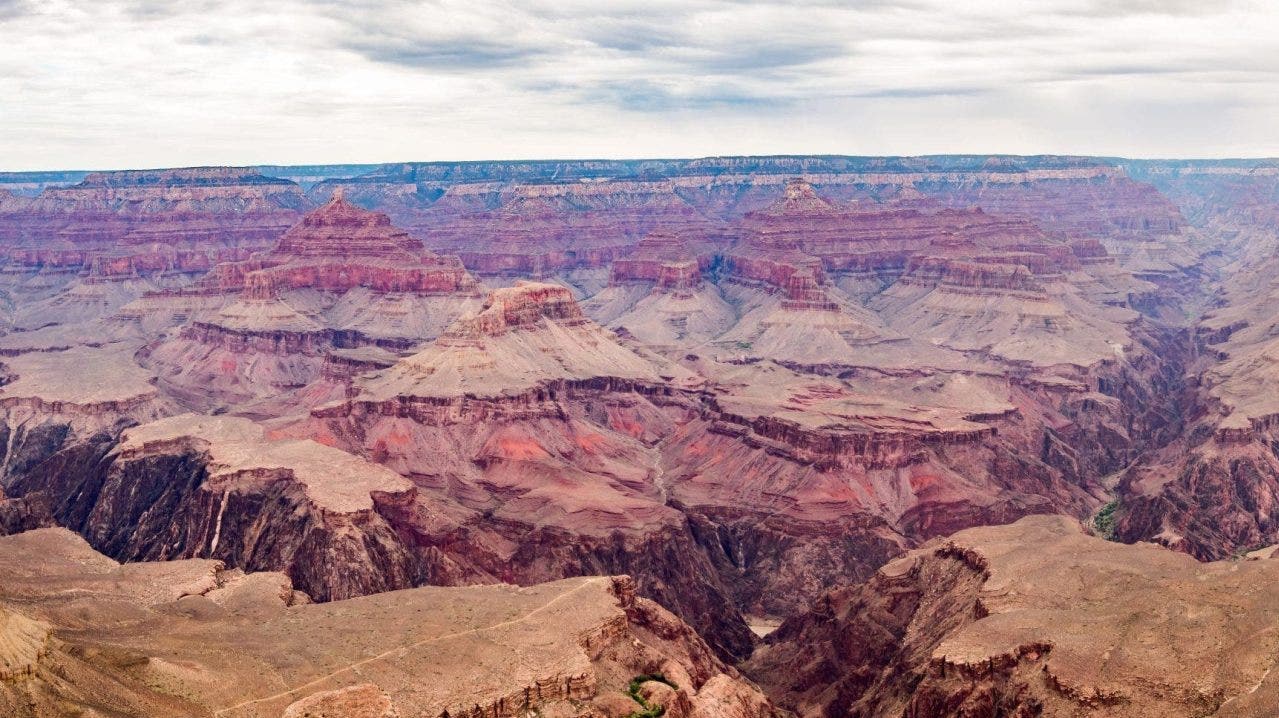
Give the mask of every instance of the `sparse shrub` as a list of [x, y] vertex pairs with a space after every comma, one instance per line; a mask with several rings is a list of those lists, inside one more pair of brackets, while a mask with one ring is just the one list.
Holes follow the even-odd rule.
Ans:
[[649, 682], [659, 682], [676, 689], [676, 686], [661, 673], [656, 674], [643, 674], [635, 677], [628, 683], [627, 694], [641, 706], [641, 710], [629, 714], [628, 718], [659, 718], [665, 713], [665, 707], [660, 705], [651, 705], [641, 696], [639, 692], [643, 684]]
[[1115, 541], [1116, 512], [1119, 507], [1119, 500], [1115, 499], [1103, 506], [1094, 517], [1092, 522], [1094, 533], [1098, 536], [1107, 540]]

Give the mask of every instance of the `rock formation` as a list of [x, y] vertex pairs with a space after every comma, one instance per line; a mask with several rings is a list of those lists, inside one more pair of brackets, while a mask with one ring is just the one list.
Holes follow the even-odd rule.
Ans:
[[759, 648], [745, 668], [783, 707], [803, 716], [851, 715], [920, 717], [1014, 715], [1261, 716], [1279, 710], [1279, 686], [1271, 679], [1272, 647], [1259, 637], [1273, 633], [1279, 620], [1272, 588], [1279, 565], [1269, 559], [1201, 564], [1187, 556], [1150, 545], [1126, 546], [1085, 535], [1075, 523], [1063, 517], [1030, 517], [1008, 526], [971, 529], [923, 547], [885, 565], [866, 583], [828, 593], [806, 614], [789, 620]]
[[[451, 320], [478, 300], [478, 285], [455, 257], [442, 257], [426, 251], [420, 243], [392, 225], [386, 215], [365, 211], [345, 201], [339, 193], [284, 234], [272, 249], [244, 260], [215, 265], [193, 290], [149, 295], [142, 299], [176, 308], [171, 314], [191, 320], [178, 337], [158, 343], [145, 352], [145, 360], [194, 407], [247, 400], [299, 388], [319, 379], [327, 350], [373, 345], [403, 350], [437, 335]], [[226, 298], [219, 308], [191, 318], [186, 307], [198, 296]]]
[[[180, 170], [12, 180], [15, 193], [0, 196], [0, 315], [0, 401], [4, 422], [0, 528], [8, 532], [56, 521], [116, 561], [215, 559], [231, 570], [279, 572], [319, 602], [432, 585], [535, 584], [583, 576], [631, 574], [636, 591], [688, 621], [722, 660], [746, 657], [755, 641], [747, 625], [780, 621], [836, 586], [868, 580], [883, 563], [940, 535], [1048, 512], [1084, 520], [1100, 512], [1118, 539], [1153, 539], [1205, 558], [1222, 558], [1279, 538], [1269, 393], [1274, 269], [1265, 253], [1267, 179], [1203, 180], [1208, 168], [1067, 157], [838, 158], [780, 157], [689, 160], [400, 164], [335, 177], [333, 168], [273, 168], [307, 188], [245, 170]], [[272, 712], [403, 711], [401, 696], [365, 680], [271, 703]], [[635, 693], [683, 715], [692, 705], [650, 680]], [[640, 703], [617, 694], [600, 712], [630, 715]], [[720, 681], [696, 689], [747, 706]], [[1214, 271], [1234, 261], [1218, 294]]]
[[190, 560], [121, 565], [97, 553], [65, 529], [43, 529], [0, 539], [0, 713], [21, 718], [107, 711], [152, 716], [358, 716], [461, 715], [516, 716], [529, 711], [624, 718], [640, 708], [626, 692], [629, 681], [659, 675], [664, 689], [657, 704], [673, 715], [763, 718], [774, 713], [766, 697], [715, 656], [687, 626], [652, 602], [636, 597], [627, 577], [579, 578], [530, 587], [423, 588], [325, 604], [311, 604], [280, 574], [227, 571], [218, 561]]
[[712, 246], [696, 247], [689, 236], [660, 230], [647, 236], [629, 253], [613, 261], [608, 286], [591, 297], [584, 305], [585, 311], [598, 321], [653, 346], [687, 347], [699, 345], [724, 333], [737, 321], [736, 312], [725, 300], [717, 286], [703, 277], [719, 262]]

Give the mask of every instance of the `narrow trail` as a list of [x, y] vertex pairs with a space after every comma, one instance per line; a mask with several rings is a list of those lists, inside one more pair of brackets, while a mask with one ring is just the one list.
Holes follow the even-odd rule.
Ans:
[[556, 596], [540, 606], [517, 618], [488, 626], [475, 628], [421, 640], [407, 645], [397, 646], [375, 656], [361, 660], [314, 679], [306, 683], [269, 696], [253, 699], [215, 711], [214, 716], [224, 716], [240, 709], [289, 697], [296, 693], [315, 687], [343, 673], [353, 671], [370, 664], [429, 644], [507, 627], [524, 622], [550, 608], [562, 600], [579, 592], [588, 587], [609, 580], [607, 577], [594, 577]]

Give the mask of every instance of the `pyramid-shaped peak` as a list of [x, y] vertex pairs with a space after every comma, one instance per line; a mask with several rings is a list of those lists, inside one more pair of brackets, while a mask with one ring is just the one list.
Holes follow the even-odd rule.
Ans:
[[313, 227], [343, 226], [348, 227], [391, 227], [391, 219], [383, 213], [366, 210], [346, 200], [344, 188], [335, 188], [330, 201], [303, 217], [302, 225]]
[[330, 201], [305, 216], [300, 222], [285, 233], [271, 254], [298, 257], [326, 256], [331, 257], [363, 257], [419, 261], [429, 255], [420, 241], [409, 236], [405, 231], [393, 226], [389, 217], [383, 213], [366, 210], [347, 201], [340, 190], [335, 192]]
[[788, 214], [831, 214], [839, 212], [838, 208], [826, 199], [819, 196], [811, 184], [805, 179], [801, 177], [795, 177], [787, 180], [782, 197], [763, 212], [771, 215]]

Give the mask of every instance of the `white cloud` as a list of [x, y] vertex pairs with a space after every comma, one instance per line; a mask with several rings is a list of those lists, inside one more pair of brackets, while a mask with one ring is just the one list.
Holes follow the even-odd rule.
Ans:
[[1178, 156], [1279, 154], [1279, 17], [1264, 3], [1071, 0], [1036, 2], [914, 0], [847, 3], [631, 0], [369, 2], [218, 0], [176, 3], [154, 0], [0, 0], [0, 169], [590, 156], [682, 156], [735, 153], [912, 154], [946, 152], [1038, 152]]

